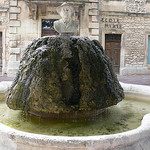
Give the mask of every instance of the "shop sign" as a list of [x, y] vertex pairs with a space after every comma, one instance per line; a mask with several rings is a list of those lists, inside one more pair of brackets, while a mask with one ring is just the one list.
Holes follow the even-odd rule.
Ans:
[[121, 29], [122, 27], [120, 23], [118, 18], [103, 18], [102, 17], [101, 22], [105, 24], [105, 28], [114, 29]]

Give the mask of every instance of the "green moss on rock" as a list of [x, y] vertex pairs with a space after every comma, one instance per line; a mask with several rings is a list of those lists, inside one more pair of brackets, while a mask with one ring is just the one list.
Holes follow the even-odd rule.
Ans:
[[113, 70], [112, 65], [108, 57], [106, 56], [105, 52], [98, 41], [94, 40], [92, 42], [89, 38], [73, 37], [67, 37], [54, 36], [50, 37], [43, 37], [37, 40], [34, 40], [27, 48], [24, 53], [22, 60], [21, 59], [19, 70], [10, 92], [10, 93], [7, 99], [7, 105], [12, 109], [19, 109], [42, 116], [55, 116], [55, 114], [72, 114], [76, 112], [82, 112], [99, 110], [116, 104], [121, 101], [124, 97], [123, 89], [121, 87]]

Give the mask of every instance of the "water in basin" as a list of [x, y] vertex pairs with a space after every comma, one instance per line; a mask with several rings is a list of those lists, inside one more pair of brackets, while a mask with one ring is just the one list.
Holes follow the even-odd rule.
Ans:
[[124, 99], [123, 101], [118, 104], [118, 105], [107, 108], [105, 112], [98, 116], [88, 119], [65, 119], [61, 120], [57, 119], [47, 119], [31, 115], [28, 115], [21, 111], [9, 109], [6, 105], [5, 102], [0, 102], [0, 122], [10, 127], [14, 128], [18, 130], [34, 133], [48, 135], [69, 136], [85, 136], [98, 135], [111, 134], [118, 133], [134, 129], [141, 125], [141, 121], [142, 119], [145, 114], [150, 113], [150, 102], [133, 100], [129, 99]]

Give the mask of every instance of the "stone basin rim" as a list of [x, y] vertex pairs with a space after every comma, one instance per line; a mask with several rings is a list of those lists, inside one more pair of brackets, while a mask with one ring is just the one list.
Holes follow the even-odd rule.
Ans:
[[[75, 147], [79, 149], [84, 147], [86, 149], [97, 150], [97, 148], [106, 149], [122, 148], [118, 150], [121, 150], [128, 146], [132, 146], [132, 145], [140, 143], [139, 145], [142, 145], [141, 142], [147, 140], [147, 144], [143, 144], [146, 145], [150, 146], [149, 142], [150, 140], [150, 113], [149, 113], [145, 115], [144, 116], [140, 126], [138, 128], [124, 132], [115, 134], [106, 135], [86, 136], [77, 136], [73, 137], [67, 136], [57, 136], [45, 135], [30, 133], [22, 131], [17, 130], [9, 127], [1, 123], [0, 124], [0, 135], [6, 139], [12, 142], [12, 145], [16, 145], [14, 147], [18, 145], [18, 143], [22, 142], [27, 144], [30, 145], [35, 145], [35, 150], [39, 145], [43, 145], [45, 147], [52, 148], [55, 146], [60, 147], [64, 146], [68, 149], [69, 148]], [[130, 93], [128, 92], [135, 94], [135, 93], [143, 95], [139, 92], [144, 90], [145, 91], [144, 95], [145, 95], [150, 99], [150, 87], [147, 86], [127, 84], [121, 83], [121, 84], [124, 89], [125, 93]], [[3, 140], [0, 140], [0, 144], [2, 144]], [[134, 150], [134, 147], [131, 147], [132, 150]], [[13, 150], [17, 150], [17, 148], [15, 149]]]
[[[48, 146], [58, 145], [56, 146], [66, 145], [71, 148], [73, 146], [77, 147], [81, 147], [82, 145], [86, 145], [86, 147], [92, 147], [95, 145], [102, 145], [99, 147], [104, 148], [109, 147], [114, 148], [123, 145], [130, 145], [148, 137], [149, 135], [150, 137], [150, 113], [148, 114], [146, 114], [143, 118], [141, 126], [133, 130], [128, 131], [120, 133], [107, 135], [89, 136], [78, 136], [73, 137], [65, 136], [54, 136], [37, 134], [21, 131], [8, 127], [5, 125], [1, 123], [0, 124], [0, 132], [2, 136], [3, 138], [3, 135], [6, 139], [8, 138], [13, 139], [17, 139], [17, 142], [23, 141], [24, 143], [28, 142], [31, 144], [36, 143], [40, 145], [42, 144], [43, 145], [48, 144]], [[1, 139], [0, 142], [1, 144]]]

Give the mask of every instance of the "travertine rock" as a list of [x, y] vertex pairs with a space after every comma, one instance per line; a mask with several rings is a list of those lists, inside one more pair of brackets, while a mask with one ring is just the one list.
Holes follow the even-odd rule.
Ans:
[[12, 109], [19, 109], [38, 115], [43, 116], [56, 117], [61, 116], [59, 117], [69, 116], [73, 118], [74, 114], [78, 117], [86, 116], [91, 116], [93, 112], [99, 113], [101, 109], [114, 105], [121, 101], [124, 97], [123, 89], [121, 87], [113, 70], [112, 65], [109, 59], [106, 55], [105, 52], [98, 41], [94, 40], [92, 42], [89, 38], [73, 37], [67, 37], [53, 36], [51, 37], [44, 37], [34, 41], [29, 45], [25, 51], [22, 59], [20, 64], [19, 71], [14, 82], [7, 100], [7, 105]]
[[57, 11], [60, 16], [62, 17], [61, 19], [54, 22], [54, 27], [57, 32], [61, 35], [74, 35], [74, 33], [76, 33], [78, 28], [78, 24], [77, 21], [73, 20], [72, 20], [74, 12], [75, 13], [74, 9], [73, 4], [70, 4], [66, 2], [63, 3], [63, 4], [58, 7], [57, 6]]

